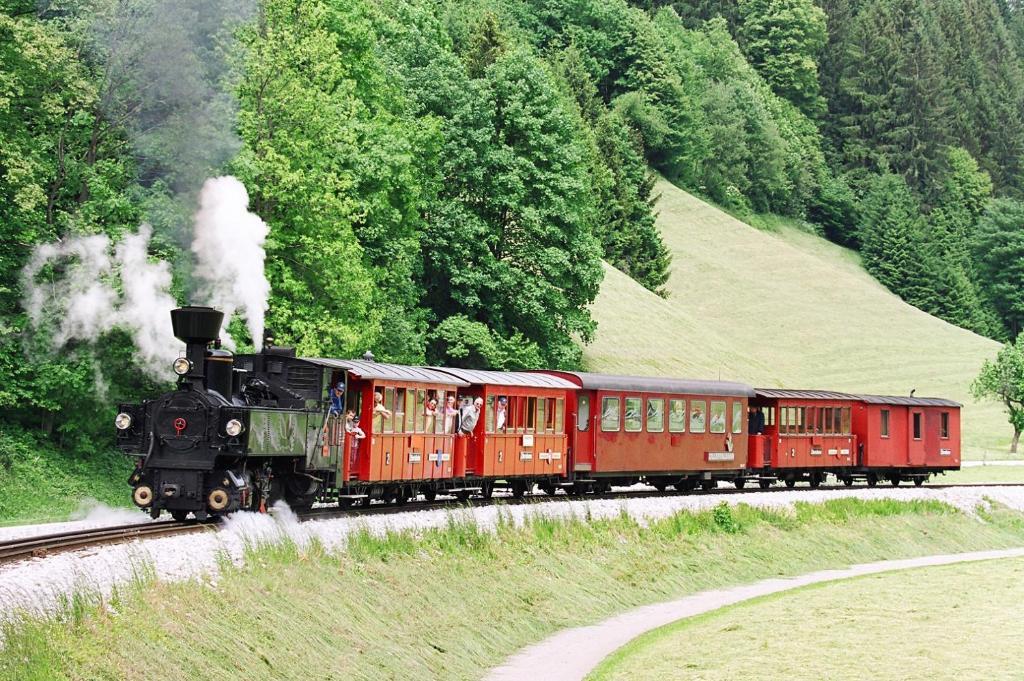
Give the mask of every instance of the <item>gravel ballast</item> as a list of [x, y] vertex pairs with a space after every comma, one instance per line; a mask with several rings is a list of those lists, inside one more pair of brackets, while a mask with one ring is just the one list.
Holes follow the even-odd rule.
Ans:
[[[137, 574], [154, 574], [158, 579], [172, 581], [192, 579], [215, 581], [218, 573], [218, 561], [226, 559], [240, 565], [247, 545], [276, 542], [286, 537], [302, 545], [315, 538], [329, 550], [342, 547], [348, 534], [363, 528], [380, 535], [388, 530], [423, 529], [445, 526], [451, 518], [473, 519], [482, 529], [494, 528], [499, 513], [519, 524], [528, 516], [611, 518], [625, 512], [640, 522], [667, 517], [681, 510], [698, 511], [713, 507], [722, 502], [774, 508], [790, 507], [796, 502], [819, 503], [830, 499], [853, 498], [868, 500], [927, 500], [947, 503], [967, 513], [990, 501], [1024, 512], [1024, 487], [1005, 487], [928, 489], [914, 488], [835, 490], [800, 490], [730, 495], [711, 494], [613, 499], [577, 499], [533, 504], [420, 511], [374, 516], [348, 517], [299, 523], [287, 507], [276, 508], [273, 514], [238, 513], [227, 518], [219, 531], [203, 532], [97, 547], [14, 563], [0, 568], [0, 618], [9, 617], [21, 609], [41, 615], [54, 610], [70, 594], [84, 589], [108, 595], [116, 585], [127, 581]], [[122, 524], [126, 516], [117, 515], [116, 521], [101, 524]], [[59, 531], [51, 523], [43, 533]], [[146, 517], [140, 513], [134, 517], [145, 523]], [[96, 522], [96, 517], [79, 523]], [[19, 528], [6, 528], [7, 534]]]

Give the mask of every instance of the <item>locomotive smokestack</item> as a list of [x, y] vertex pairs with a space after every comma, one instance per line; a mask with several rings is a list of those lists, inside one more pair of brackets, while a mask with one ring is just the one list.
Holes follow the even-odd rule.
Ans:
[[186, 356], [189, 361], [188, 371], [182, 375], [201, 387], [205, 374], [207, 346], [219, 336], [224, 316], [222, 312], [209, 307], [187, 306], [170, 311], [174, 336], [186, 344]]

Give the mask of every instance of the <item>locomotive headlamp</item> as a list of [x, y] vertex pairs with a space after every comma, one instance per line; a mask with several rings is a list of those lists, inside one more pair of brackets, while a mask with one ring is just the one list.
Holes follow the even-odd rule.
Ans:
[[117, 429], [122, 430], [126, 430], [130, 428], [132, 424], [132, 418], [128, 413], [120, 412], [115, 418], [115, 425]]
[[179, 376], [183, 376], [189, 373], [192, 368], [192, 361], [185, 357], [178, 357], [172, 364], [173, 371]]
[[225, 427], [225, 431], [229, 436], [233, 437], [238, 436], [242, 432], [243, 428], [243, 424], [239, 420], [235, 419], [231, 419], [226, 423]]

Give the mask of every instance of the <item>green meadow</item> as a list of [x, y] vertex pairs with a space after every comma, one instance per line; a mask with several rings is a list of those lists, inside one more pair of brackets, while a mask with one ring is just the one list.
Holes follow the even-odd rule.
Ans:
[[658, 184], [658, 224], [674, 259], [665, 300], [608, 266], [600, 295], [592, 308], [599, 325], [596, 341], [584, 349], [588, 368], [597, 371], [741, 380], [759, 387], [815, 388], [888, 394], [949, 397], [963, 403], [963, 439], [967, 458], [1005, 457], [1012, 433], [998, 403], [975, 403], [968, 390], [983, 361], [995, 355], [998, 343], [937, 319], [901, 301], [864, 271], [856, 253], [820, 238], [797, 223], [776, 217], [755, 219], [762, 228], [755, 228], [662, 180]]

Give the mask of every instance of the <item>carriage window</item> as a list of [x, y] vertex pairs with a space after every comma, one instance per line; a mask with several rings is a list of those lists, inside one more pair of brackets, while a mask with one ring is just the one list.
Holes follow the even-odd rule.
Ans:
[[669, 399], [669, 416], [668, 418], [669, 432], [676, 432], [680, 433], [685, 432], [686, 416], [685, 400], [679, 399]]
[[509, 414], [510, 422], [508, 427], [513, 428], [516, 433], [523, 433], [525, 420], [524, 411], [526, 407], [526, 398], [522, 397], [509, 397]]
[[779, 433], [788, 433], [789, 429], [790, 417], [789, 408], [785, 407], [779, 407]]
[[545, 410], [547, 401], [545, 398], [536, 398], [536, 429], [538, 433], [544, 432], [547, 423]]
[[627, 397], [625, 400], [625, 407], [624, 430], [627, 432], [640, 432], [642, 429], [642, 398], [636, 397]]
[[921, 439], [921, 413], [913, 413], [913, 437], [916, 441]]
[[884, 409], [880, 411], [880, 431], [881, 437], [886, 438], [890, 437], [890, 411]]
[[[445, 402], [445, 391], [440, 390], [435, 393], [432, 402], [428, 403], [429, 408], [428, 413], [428, 429], [435, 433], [440, 434], [444, 432], [444, 422], [443, 413]], [[429, 428], [432, 422], [434, 428]], [[433, 410], [433, 414], [429, 413]]]
[[851, 408], [842, 408], [842, 434], [851, 434]]
[[835, 432], [833, 428], [833, 409], [829, 407], [822, 408], [823, 416], [823, 428], [822, 432], [826, 434], [834, 434]]
[[[416, 411], [416, 391], [412, 389], [405, 390], [405, 406], [404, 410], [405, 416], [405, 433], [411, 433], [415, 432]], [[401, 427], [399, 423], [397, 413], [396, 416], [396, 433]], [[396, 392], [396, 402], [400, 397]]]
[[537, 398], [530, 397], [521, 400], [521, 401], [525, 410], [525, 427], [527, 432], [533, 432], [535, 428], [535, 419]]
[[421, 433], [425, 432], [425, 424], [426, 394], [425, 390], [416, 390], [416, 407], [415, 411], [416, 421], [416, 432]]
[[732, 433], [737, 434], [742, 433], [743, 417], [743, 403], [737, 401], [732, 403], [733, 407], [732, 422]]
[[649, 399], [647, 403], [647, 432], [659, 433], [664, 431], [664, 399]]
[[691, 410], [690, 415], [690, 433], [703, 433], [706, 429], [706, 401], [691, 401], [690, 406]]
[[383, 433], [390, 433], [394, 431], [394, 417], [395, 401], [394, 403], [395, 392], [394, 388], [385, 388], [384, 392], [383, 407], [392, 413], [386, 414], [382, 414], [383, 424]]
[[712, 401], [710, 412], [710, 432], [715, 433], [726, 433], [726, 402], [722, 401]]
[[768, 407], [766, 408], [762, 408], [762, 412], [764, 413], [765, 417], [765, 426], [774, 426], [776, 423], [776, 411], [775, 407]]
[[606, 397], [602, 399], [601, 422], [601, 430], [605, 432], [617, 432], [620, 428], [620, 419], [619, 398], [613, 397]]
[[579, 431], [586, 431], [589, 429], [590, 415], [590, 403], [589, 396], [583, 396], [581, 395], [578, 400], [578, 406], [577, 427]]
[[797, 434], [804, 434], [807, 432], [806, 421], [806, 407], [798, 407], [796, 410], [796, 418]]
[[559, 434], [564, 433], [564, 399], [559, 398], [555, 400], [554, 431]]
[[485, 419], [485, 433], [494, 433], [495, 413], [495, 407], [496, 397], [492, 395], [487, 397], [485, 405], [486, 410]]
[[940, 416], [940, 437], [943, 439], [949, 439], [949, 412], [942, 412]]
[[824, 423], [824, 412], [827, 410], [824, 408], [816, 408], [816, 432], [820, 434], [824, 432], [823, 421]]
[[554, 398], [548, 398], [546, 402], [545, 419], [544, 423], [546, 432], [552, 433], [556, 431], [555, 415], [556, 411], [556, 402]]

